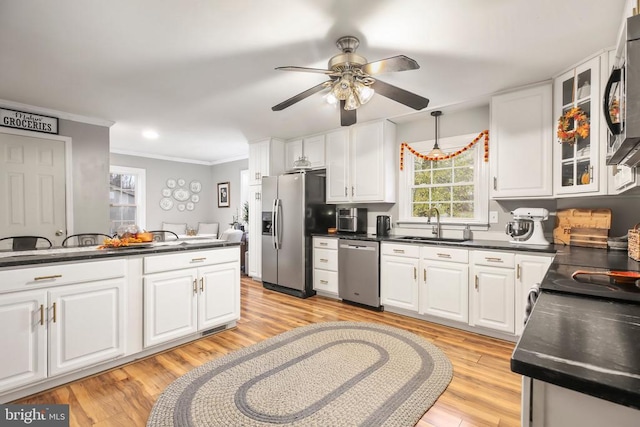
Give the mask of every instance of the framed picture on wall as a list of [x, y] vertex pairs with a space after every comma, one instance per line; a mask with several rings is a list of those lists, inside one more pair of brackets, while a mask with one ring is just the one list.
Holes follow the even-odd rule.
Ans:
[[218, 207], [230, 207], [230, 182], [225, 182], [217, 184], [218, 196]]

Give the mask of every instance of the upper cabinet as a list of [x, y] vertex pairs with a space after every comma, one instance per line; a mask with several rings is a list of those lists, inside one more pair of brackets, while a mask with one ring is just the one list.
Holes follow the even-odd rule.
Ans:
[[277, 139], [270, 138], [265, 140], [249, 144], [249, 185], [260, 185], [263, 176], [269, 176], [281, 174], [284, 170], [284, 142]]
[[342, 129], [326, 134], [327, 198], [327, 203], [390, 202], [395, 203], [395, 175], [396, 159], [395, 124], [385, 120], [355, 125], [348, 129]]
[[553, 195], [552, 180], [552, 148], [553, 144], [552, 115], [552, 83], [534, 86], [491, 97], [490, 151], [491, 197], [496, 199], [549, 197]]
[[[557, 127], [559, 118], [566, 115], [567, 121], [566, 130], [570, 133], [575, 132], [575, 138], [561, 142], [556, 132], [554, 136], [554, 162], [555, 194], [559, 196], [581, 194], [606, 194], [605, 149], [605, 137], [601, 133], [601, 95], [602, 77], [608, 73], [601, 73], [601, 67], [605, 71], [608, 63], [607, 54], [601, 54], [579, 65], [554, 79], [554, 118]], [[577, 129], [589, 129], [585, 134], [580, 135]]]
[[285, 169], [288, 171], [294, 171], [294, 162], [304, 155], [311, 163], [311, 169], [324, 168], [325, 166], [325, 135], [322, 134], [289, 141], [285, 145]]

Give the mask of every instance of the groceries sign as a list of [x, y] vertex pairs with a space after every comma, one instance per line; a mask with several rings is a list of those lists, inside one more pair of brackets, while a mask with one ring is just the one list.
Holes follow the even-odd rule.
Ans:
[[21, 129], [54, 134], [58, 134], [58, 119], [53, 117], [38, 115], [30, 113], [0, 108], [0, 125], [2, 126]]

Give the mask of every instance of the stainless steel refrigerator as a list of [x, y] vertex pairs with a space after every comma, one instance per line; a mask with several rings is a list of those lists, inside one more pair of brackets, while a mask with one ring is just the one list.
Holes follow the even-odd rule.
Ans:
[[312, 279], [312, 258], [311, 237], [313, 233], [326, 233], [328, 228], [335, 227], [335, 206], [325, 204], [325, 177], [316, 172], [302, 172], [291, 174], [262, 178], [262, 279], [264, 287], [303, 298], [314, 295]]

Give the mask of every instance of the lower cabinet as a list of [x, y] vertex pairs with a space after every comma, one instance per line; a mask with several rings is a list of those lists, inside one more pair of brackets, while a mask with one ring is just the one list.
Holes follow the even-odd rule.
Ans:
[[419, 246], [415, 245], [389, 244], [381, 244], [381, 262], [380, 269], [381, 291], [381, 304], [385, 306], [391, 306], [417, 312], [419, 307], [419, 282], [418, 278], [419, 258]]
[[[2, 288], [27, 284], [40, 288], [34, 290], [0, 294], [0, 323], [4, 326], [0, 338], [0, 348], [4, 349], [0, 354], [0, 392], [94, 365], [124, 355], [125, 330], [124, 325], [124, 312], [126, 281], [124, 274], [124, 261], [107, 261], [108, 264], [90, 263], [59, 267], [65, 274], [50, 274], [58, 267], [28, 268], [10, 272], [13, 277], [2, 283]], [[99, 279], [101, 265], [115, 270], [107, 274], [121, 277]], [[45, 286], [46, 282], [54, 285], [57, 281], [65, 286]], [[92, 264], [97, 264], [93, 271], [88, 270]], [[31, 276], [25, 281], [23, 276]]]
[[470, 321], [470, 326], [478, 326], [513, 334], [515, 330], [515, 289], [514, 254], [509, 253], [482, 251], [474, 251], [473, 256], [472, 274], [473, 278], [469, 286], [471, 306]]
[[[143, 279], [144, 297], [144, 323], [143, 344], [145, 348], [169, 341], [201, 331], [223, 325], [238, 319], [240, 314], [240, 264], [238, 247], [201, 253], [152, 256], [145, 258], [145, 274]], [[150, 273], [167, 268], [172, 270]], [[198, 265], [206, 264], [195, 268], [194, 264]]]
[[313, 237], [313, 286], [314, 290], [324, 292], [333, 296], [338, 296], [338, 238], [333, 238]]

